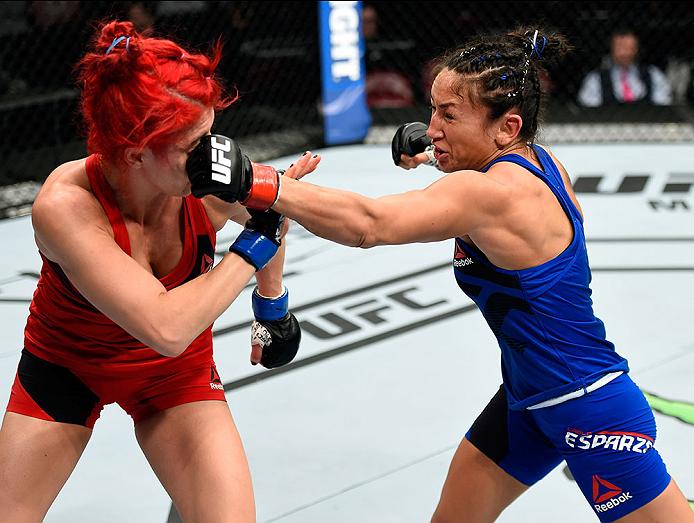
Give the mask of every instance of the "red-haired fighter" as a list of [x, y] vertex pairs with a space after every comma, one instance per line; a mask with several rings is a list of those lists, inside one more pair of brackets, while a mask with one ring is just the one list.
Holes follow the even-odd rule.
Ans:
[[[36, 199], [31, 216], [43, 266], [25, 330], [25, 344], [0, 434], [0, 509], [3, 521], [33, 522], [42, 520], [85, 448], [103, 405], [116, 402], [133, 417], [138, 442], [184, 521], [256, 521], [252, 485], [244, 450], [224, 396], [224, 387], [213, 361], [211, 324], [233, 302], [251, 278], [256, 276], [253, 362], [272, 367], [288, 362], [296, 353], [300, 337], [297, 321], [288, 311], [288, 294], [282, 283], [282, 216], [273, 211], [248, 213], [242, 205], [212, 196], [199, 199], [192, 195], [186, 168], [190, 155], [210, 134], [216, 112], [230, 104], [214, 74], [221, 52], [216, 46], [210, 56], [191, 52], [168, 40], [141, 36], [129, 22], [109, 22], [99, 29], [91, 49], [79, 63], [82, 109], [88, 133], [89, 156], [62, 164], [50, 174]], [[247, 226], [213, 269], [216, 233], [230, 218]], [[313, 168], [302, 163], [302, 174]]]

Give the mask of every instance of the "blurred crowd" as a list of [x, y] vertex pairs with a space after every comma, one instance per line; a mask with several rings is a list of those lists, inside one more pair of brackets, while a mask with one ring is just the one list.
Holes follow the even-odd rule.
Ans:
[[[405, 107], [427, 105], [432, 78], [431, 59], [449, 47], [478, 32], [508, 29], [517, 24], [549, 25], [567, 35], [576, 49], [573, 59], [560, 70], [548, 71], [541, 80], [544, 91], [557, 101], [582, 107], [635, 104], [678, 105], [694, 103], [694, 43], [689, 36], [692, 14], [678, 2], [639, 2], [620, 7], [588, 2], [533, 2], [483, 3], [428, 1], [425, 9], [418, 3], [364, 2], [362, 12], [368, 104], [373, 108]], [[176, 37], [195, 46], [203, 46], [220, 37], [225, 45], [225, 57], [219, 72], [248, 99], [270, 105], [314, 104], [320, 93], [316, 2], [261, 2], [149, 1], [137, 2], [11, 1], [0, 3], [0, 102], [73, 88], [72, 66], [84, 51], [95, 20], [118, 17], [131, 20], [138, 29]], [[301, 81], [300, 85], [282, 83], [290, 69]]]
[[[685, 34], [673, 34], [665, 41], [670, 49], [658, 48], [659, 53], [643, 52], [639, 34], [634, 25], [618, 25], [610, 20], [602, 26], [612, 26], [602, 41], [596, 42], [594, 33], [585, 42], [576, 36], [574, 27], [552, 27], [568, 36], [584, 59], [572, 63], [572, 74], [567, 74], [566, 68], [556, 71], [544, 71], [540, 79], [544, 92], [559, 101], [583, 107], [594, 107], [624, 105], [641, 105], [668, 106], [694, 103], [694, 42]], [[368, 103], [372, 107], [401, 107], [428, 102], [429, 91], [433, 80], [430, 51], [417, 36], [421, 32], [402, 29], [401, 24], [387, 21], [393, 17], [390, 7], [382, 3], [365, 3], [362, 14], [362, 24], [365, 41]], [[446, 20], [441, 23], [473, 28], [482, 22], [478, 13], [465, 9], [455, 12], [443, 5], [438, 14]], [[411, 63], [413, 55], [419, 58], [413, 62], [422, 65], [412, 68], [402, 66]], [[657, 64], [649, 61], [648, 56], [656, 56]], [[694, 23], [694, 11], [690, 11], [689, 21]]]
[[116, 18], [130, 20], [140, 32], [150, 32], [173, 38], [187, 46], [205, 49], [218, 39], [224, 43], [224, 59], [218, 71], [230, 84], [239, 88], [252, 99], [261, 89], [269, 100], [278, 88], [274, 79], [282, 74], [282, 66], [305, 70], [306, 75], [313, 75], [302, 89], [315, 83], [315, 96], [320, 95], [319, 71], [314, 60], [309, 66], [306, 48], [315, 47], [313, 40], [317, 40], [315, 23], [298, 23], [303, 18], [315, 16], [316, 7], [313, 2], [286, 2], [292, 14], [289, 18], [281, 7], [285, 4], [278, 2], [228, 1], [218, 2], [196, 1], [126, 1], [114, 2], [92, 1], [0, 1], [0, 101], [74, 88], [73, 66], [85, 51], [96, 24], [101, 20]]

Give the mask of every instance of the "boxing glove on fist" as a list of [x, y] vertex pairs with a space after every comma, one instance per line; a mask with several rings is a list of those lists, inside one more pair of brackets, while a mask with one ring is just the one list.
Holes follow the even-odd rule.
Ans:
[[238, 145], [231, 139], [222, 135], [206, 135], [189, 155], [186, 165], [186, 169], [191, 185], [191, 191], [194, 196], [200, 198], [210, 194], [229, 202], [239, 201], [249, 208], [264, 210], [269, 209], [276, 201], [279, 194], [280, 172], [270, 166], [253, 163], [241, 151]]
[[288, 293], [286, 288], [282, 295], [276, 298], [269, 298], [259, 295], [257, 287], [252, 294], [252, 305], [255, 318], [251, 330], [251, 345], [259, 345], [262, 349], [260, 364], [269, 369], [279, 367], [291, 362], [298, 352], [301, 338], [301, 332], [299, 324], [294, 315], [288, 311]]
[[400, 164], [402, 154], [413, 156], [426, 151], [432, 144], [431, 140], [426, 134], [428, 126], [421, 122], [412, 122], [401, 125], [397, 130], [392, 141], [392, 154], [393, 160], [396, 166]]
[[235, 253], [259, 270], [265, 266], [275, 254], [281, 243], [282, 230], [285, 217], [273, 210], [261, 211], [249, 208], [248, 211], [251, 216], [247, 221], [243, 230], [229, 248], [230, 251]]

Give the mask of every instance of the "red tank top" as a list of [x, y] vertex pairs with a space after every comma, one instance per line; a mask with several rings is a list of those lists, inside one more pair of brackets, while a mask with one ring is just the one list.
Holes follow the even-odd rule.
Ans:
[[[85, 372], [128, 374], [169, 372], [181, 367], [189, 368], [195, 365], [212, 362], [212, 325], [202, 332], [179, 357], [171, 358], [163, 356], [133, 337], [98, 310], [76, 290], [59, 265], [49, 260], [42, 253], [43, 264], [39, 280], [32, 301], [25, 331], [25, 347], [33, 354], [51, 362]], [[183, 253], [177, 266], [160, 280], [167, 290], [177, 287], [209, 270], [213, 264], [216, 235], [200, 200], [190, 195], [183, 199], [184, 226]], [[98, 156], [93, 154], [86, 159], [86, 170], [92, 190], [108, 217], [114, 234], [114, 240], [127, 255], [131, 254], [127, 230], [111, 189], [104, 177]]]

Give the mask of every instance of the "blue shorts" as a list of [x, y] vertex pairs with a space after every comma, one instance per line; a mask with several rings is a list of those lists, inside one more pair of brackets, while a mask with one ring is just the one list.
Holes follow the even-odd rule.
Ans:
[[466, 438], [477, 448], [518, 481], [530, 486], [545, 476], [564, 459], [580, 489], [602, 522], [614, 521], [647, 504], [663, 492], [670, 482], [670, 477], [660, 456], [655, 448], [656, 428], [653, 413], [644, 396], [626, 373], [606, 385], [584, 396], [553, 406], [533, 410], [513, 411], [508, 408], [504, 386], [497, 393], [467, 433]]

